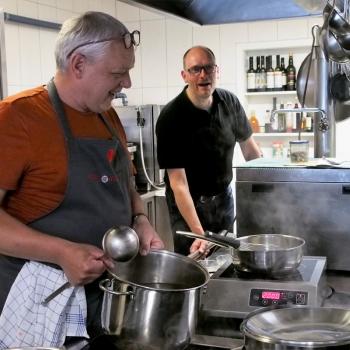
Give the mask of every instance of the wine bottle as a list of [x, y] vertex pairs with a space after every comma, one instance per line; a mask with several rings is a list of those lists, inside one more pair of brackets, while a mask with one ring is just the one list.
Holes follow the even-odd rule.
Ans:
[[255, 92], [256, 90], [256, 73], [253, 66], [253, 56], [249, 57], [249, 68], [247, 72], [247, 91], [250, 92]]
[[305, 130], [307, 132], [312, 132], [313, 130], [313, 115], [311, 113], [307, 113], [306, 115]]
[[[297, 113], [293, 113], [295, 114], [295, 118], [293, 120], [293, 130], [294, 132], [298, 132], [302, 130], [301, 127], [301, 115], [298, 111]], [[298, 100], [297, 102], [296, 100], [294, 107], [295, 109], [299, 108]], [[294, 122], [295, 120], [295, 124], [294, 126]]]
[[282, 91], [283, 89], [282, 74], [282, 70], [280, 66], [280, 55], [276, 55], [276, 66], [274, 72], [274, 90], [277, 91]]
[[266, 58], [266, 62], [267, 70], [266, 68], [267, 82], [267, 91], [274, 91], [274, 86], [275, 88], [274, 81], [274, 70], [272, 67], [272, 56], [267, 56]]
[[263, 56], [261, 56], [261, 74], [260, 78], [261, 82], [261, 91], [266, 91], [267, 85], [267, 72], [265, 66], [265, 57]]
[[296, 89], [296, 69], [294, 65], [293, 64], [293, 55], [291, 54], [289, 54], [289, 63], [286, 69], [287, 73], [287, 90], [292, 91]]
[[[278, 132], [285, 132], [286, 130], [286, 117], [285, 113], [278, 113]], [[280, 104], [280, 109], [284, 109], [284, 104], [282, 101]]]
[[256, 65], [255, 80], [255, 86], [257, 92], [262, 91], [261, 78], [260, 58], [260, 56], [257, 56], [256, 59]]
[[281, 60], [281, 64], [282, 80], [282, 90], [286, 90], [287, 88], [287, 75], [285, 67], [284, 59], [282, 56]]
[[[278, 116], [275, 114], [271, 113], [270, 119], [271, 127], [271, 131], [274, 132], [278, 132]], [[277, 109], [277, 98], [275, 97], [273, 97], [273, 107], [272, 109], [273, 111]]]

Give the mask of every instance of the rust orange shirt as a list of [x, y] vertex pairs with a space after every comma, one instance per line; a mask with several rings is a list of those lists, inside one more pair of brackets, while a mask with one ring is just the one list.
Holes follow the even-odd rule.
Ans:
[[[10, 214], [23, 222], [28, 223], [52, 211], [63, 199], [67, 182], [67, 153], [62, 129], [49, 99], [48, 92], [44, 87], [40, 86], [9, 97], [0, 102], [0, 188], [8, 191], [2, 207]], [[64, 104], [65, 110], [73, 136], [83, 138], [99, 138], [104, 139], [111, 138], [110, 132], [96, 113], [82, 113]], [[104, 114], [117, 131], [117, 135], [126, 147], [126, 138], [124, 130], [116, 113], [112, 109]]]

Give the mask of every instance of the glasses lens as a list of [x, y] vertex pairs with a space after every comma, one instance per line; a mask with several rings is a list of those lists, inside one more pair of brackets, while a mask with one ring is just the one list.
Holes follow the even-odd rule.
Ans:
[[126, 33], [123, 38], [124, 40], [125, 48], [128, 49], [131, 47], [132, 43], [132, 38], [130, 33]]
[[216, 67], [215, 65], [207, 65], [203, 66], [203, 68], [207, 74], [212, 74], [214, 71]]
[[216, 67], [216, 65], [206, 65], [202, 66], [194, 66], [188, 69], [189, 74], [198, 75], [200, 74], [202, 70], [204, 70], [206, 74], [211, 74], [215, 71]]
[[138, 46], [140, 43], [140, 31], [136, 30], [134, 30], [131, 34], [133, 44], [136, 46]]
[[126, 33], [123, 37], [125, 46], [128, 50], [132, 45], [137, 46], [138, 46], [140, 42], [140, 32], [136, 30], [131, 33]]

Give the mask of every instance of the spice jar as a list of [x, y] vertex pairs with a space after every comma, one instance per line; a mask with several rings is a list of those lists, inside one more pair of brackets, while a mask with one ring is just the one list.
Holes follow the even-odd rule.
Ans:
[[294, 141], [290, 141], [290, 158], [292, 163], [300, 163], [307, 162], [309, 158], [308, 156], [309, 154], [309, 141], [307, 140], [292, 140]]

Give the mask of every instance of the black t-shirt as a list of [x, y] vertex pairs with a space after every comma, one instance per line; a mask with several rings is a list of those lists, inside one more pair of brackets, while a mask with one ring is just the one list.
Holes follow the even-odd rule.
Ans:
[[[252, 131], [244, 110], [236, 96], [226, 90], [216, 89], [213, 94], [213, 105], [209, 112], [195, 107], [187, 96], [186, 91], [187, 85], [182, 92], [162, 109], [156, 125], [157, 145], [157, 155], [160, 168], [165, 169], [185, 168], [186, 174], [191, 194], [195, 198], [201, 195], [215, 195], [225, 190], [232, 180], [232, 161], [235, 143], [244, 141], [251, 136]], [[165, 181], [169, 186], [169, 181], [166, 174]]]

